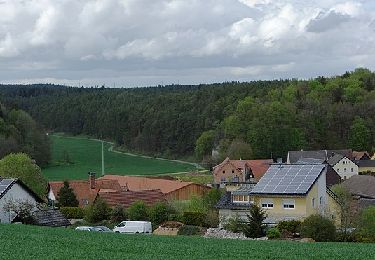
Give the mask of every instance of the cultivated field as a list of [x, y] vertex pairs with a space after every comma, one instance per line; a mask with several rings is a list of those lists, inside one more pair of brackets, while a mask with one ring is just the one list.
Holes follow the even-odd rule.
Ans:
[[49, 228], [19, 225], [10, 225], [0, 224], [0, 259], [352, 259], [373, 259], [375, 252], [375, 244], [343, 243], [308, 243], [281, 241], [250, 241], [207, 239], [200, 237], [168, 237], [149, 235], [129, 235], [80, 231], [60, 228]]
[[[59, 180], [86, 179], [88, 171], [93, 171], [100, 175], [101, 173], [101, 142], [96, 140], [90, 139], [83, 137], [69, 137], [61, 135], [49, 135], [52, 142], [52, 161], [51, 166], [42, 169], [43, 175], [49, 180]], [[105, 174], [132, 175], [156, 175], [161, 174], [191, 171], [197, 169], [194, 165], [186, 163], [140, 156], [136, 156], [115, 151], [112, 151], [110, 143], [105, 143], [104, 147], [105, 155]]]

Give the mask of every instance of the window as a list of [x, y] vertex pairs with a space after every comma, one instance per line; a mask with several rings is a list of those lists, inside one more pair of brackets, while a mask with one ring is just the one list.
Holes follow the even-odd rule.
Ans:
[[312, 198], [312, 207], [315, 208], [315, 198]]
[[346, 168], [344, 168], [344, 172], [346, 172]]
[[339, 172], [339, 169], [337, 169], [337, 172]]
[[225, 174], [225, 170], [224, 169], [222, 173]]
[[351, 172], [355, 171], [353, 170], [355, 169], [351, 168]]
[[348, 177], [344, 176], [344, 180], [348, 179], [346, 178]]
[[323, 198], [322, 196], [319, 198], [319, 202], [321, 206], [323, 203]]
[[226, 178], [225, 177], [221, 177], [221, 181], [224, 182], [226, 181]]
[[295, 207], [295, 200], [291, 199], [286, 199], [282, 201], [283, 205], [283, 208], [286, 209], [294, 209]]
[[272, 208], [274, 207], [273, 200], [271, 199], [263, 199], [262, 198], [261, 203], [262, 208]]
[[234, 170], [232, 170], [232, 173], [234, 173]]
[[232, 200], [235, 204], [236, 202], [239, 203], [249, 203], [249, 196], [247, 195], [234, 195], [232, 196]]

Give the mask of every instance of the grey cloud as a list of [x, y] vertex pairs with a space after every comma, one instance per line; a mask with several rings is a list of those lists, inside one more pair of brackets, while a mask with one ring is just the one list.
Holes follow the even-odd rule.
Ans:
[[312, 32], [324, 32], [329, 30], [333, 28], [336, 28], [342, 24], [342, 23], [349, 22], [352, 18], [348, 15], [338, 13], [335, 11], [330, 11], [327, 13], [320, 12], [318, 16], [314, 19], [310, 21], [306, 28], [307, 28], [307, 31]]

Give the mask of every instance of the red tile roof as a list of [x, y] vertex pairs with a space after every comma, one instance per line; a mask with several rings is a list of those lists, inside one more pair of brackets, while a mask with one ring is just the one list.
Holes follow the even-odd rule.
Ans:
[[353, 151], [352, 154], [354, 160], [361, 160], [362, 157], [366, 155], [369, 159], [370, 157], [370, 156], [368, 152], [366, 151]]
[[245, 165], [248, 165], [251, 169], [253, 174], [256, 181], [259, 181], [260, 179], [265, 173], [273, 162], [273, 160], [271, 159], [248, 160], [231, 160], [227, 157], [223, 162], [218, 165], [214, 167], [214, 172], [218, 171], [225, 165], [229, 163], [233, 165], [237, 170], [241, 170], [242, 171], [245, 167]]
[[155, 190], [159, 189], [162, 193], [167, 194], [189, 185], [194, 184], [191, 182], [175, 181], [163, 179], [149, 178], [144, 177], [128, 176], [109, 175], [105, 175], [97, 180], [114, 180], [119, 183], [121, 187], [126, 188], [131, 191]]
[[165, 195], [159, 190], [155, 190], [133, 191], [119, 191], [109, 192], [106, 190], [99, 190], [98, 196], [104, 200], [111, 207], [115, 207], [113, 206], [120, 205], [124, 207], [124, 208], [128, 208], [131, 204], [137, 201], [144, 201], [146, 205], [151, 206], [157, 202], [165, 200]]
[[[101, 180], [97, 179], [95, 182], [95, 189], [91, 189], [89, 181], [80, 180], [76, 181], [69, 181], [69, 185], [73, 190], [79, 203], [79, 206], [82, 207], [88, 204], [91, 204], [95, 199], [99, 190], [102, 189], [120, 190], [122, 189], [119, 183], [115, 180]], [[62, 181], [57, 181], [53, 182], [48, 182], [50, 187], [57, 200], [58, 193], [63, 186], [64, 185]]]

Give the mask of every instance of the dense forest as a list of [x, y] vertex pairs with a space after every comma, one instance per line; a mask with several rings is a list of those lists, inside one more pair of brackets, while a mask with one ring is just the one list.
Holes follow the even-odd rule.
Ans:
[[13, 109], [9, 111], [0, 103], [0, 158], [2, 158], [8, 154], [22, 152], [26, 153], [35, 160], [38, 165], [45, 166], [48, 162], [50, 158], [50, 143], [45, 133], [30, 116], [25, 111], [17, 109]]
[[198, 160], [211, 160], [212, 149], [218, 153], [217, 160], [227, 155], [244, 158], [269, 158], [286, 157], [287, 150], [304, 149], [326, 149], [352, 148], [356, 150], [374, 150], [375, 143], [375, 74], [367, 69], [358, 69], [332, 78], [320, 77], [308, 80], [275, 80], [271, 81], [237, 82], [191, 86], [178, 85], [128, 89], [96, 88], [78, 88], [50, 85], [0, 85], [0, 100], [10, 108], [24, 109], [46, 128], [52, 131], [61, 131], [76, 134], [85, 134], [100, 138], [111, 139], [125, 149], [151, 155], [160, 155], [172, 158], [186, 157], [195, 154]]

